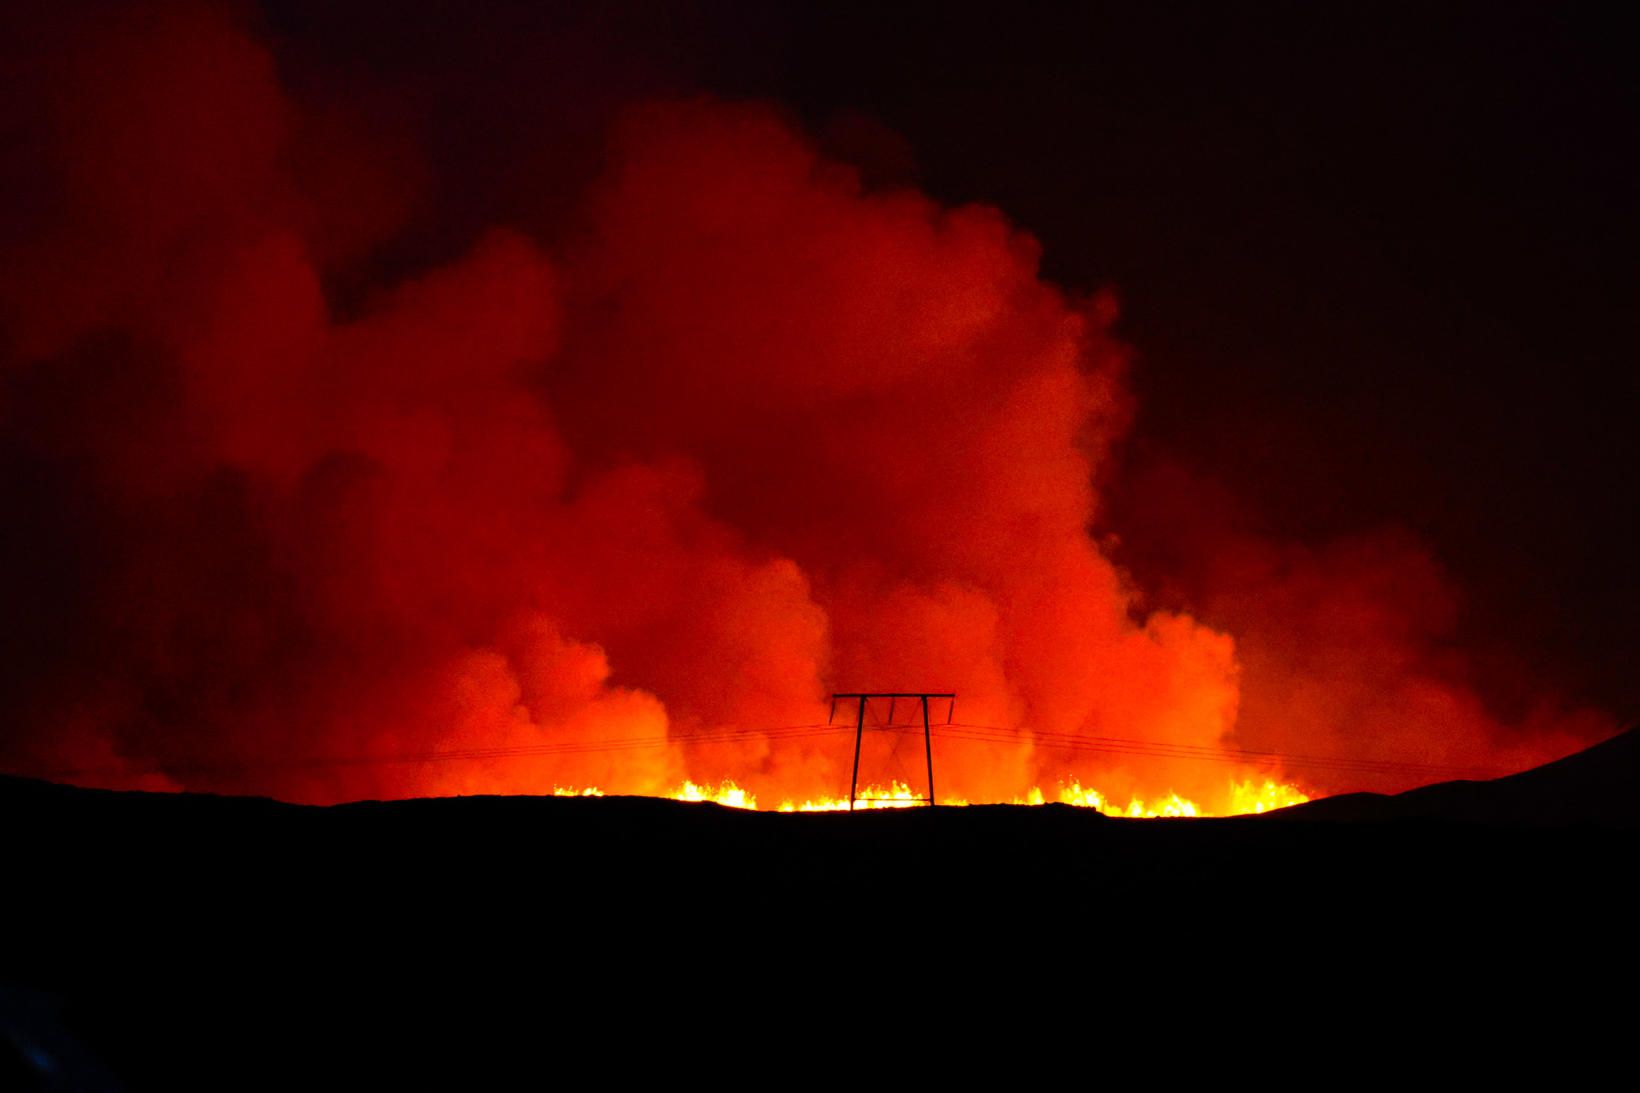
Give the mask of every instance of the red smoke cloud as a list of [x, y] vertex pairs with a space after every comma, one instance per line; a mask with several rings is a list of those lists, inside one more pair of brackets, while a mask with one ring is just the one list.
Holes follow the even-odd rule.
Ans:
[[1248, 529], [1222, 485], [1165, 460], [1136, 472], [1143, 511], [1132, 524], [1137, 550], [1190, 547], [1163, 565], [1175, 584], [1163, 598], [1191, 602], [1205, 619], [1234, 633], [1242, 672], [1236, 738], [1241, 747], [1287, 754], [1347, 757], [1356, 767], [1308, 767], [1303, 773], [1321, 786], [1395, 789], [1418, 777], [1406, 770], [1372, 769], [1375, 765], [1416, 764], [1486, 768], [1524, 768], [1612, 733], [1611, 719], [1588, 709], [1568, 710], [1546, 692], [1513, 719], [1492, 710], [1478, 691], [1475, 658], [1456, 641], [1461, 607], [1460, 592], [1424, 544], [1403, 529], [1389, 528], [1317, 544], [1272, 541]]
[[[942, 208], [913, 191], [870, 192], [767, 107], [701, 102], [649, 105], [626, 114], [579, 218], [553, 241], [496, 228], [459, 257], [342, 306], [328, 285], [415, 212], [417, 166], [400, 167], [405, 150], [351, 131], [345, 110], [300, 109], [282, 89], [269, 51], [212, 7], [178, 7], [56, 28], [20, 124], [42, 151], [5, 230], [5, 466], [14, 520], [4, 561], [11, 599], [5, 766], [102, 782], [261, 792], [304, 801], [457, 792], [539, 792], [561, 783], [638, 793], [731, 776], [766, 799], [838, 792], [850, 754], [833, 739], [724, 731], [812, 723], [831, 688], [955, 689], [963, 720], [1047, 732], [1427, 762], [1525, 762], [1599, 733], [1599, 719], [1511, 736], [1428, 658], [1454, 606], [1418, 548], [1395, 542], [1308, 548], [1222, 541], [1197, 603], [1223, 630], [1176, 611], [1140, 612], [1137, 593], [1091, 537], [1100, 481], [1130, 413], [1111, 302], [1073, 297], [1038, 278], [1036, 244], [987, 207]], [[1074, 774], [1116, 792], [1222, 794], [1225, 766], [951, 740], [938, 753], [942, 793], [993, 799]], [[1360, 771], [1294, 772], [1320, 788], [1360, 785]], [[416, 756], [476, 750], [484, 756], [426, 763]]]

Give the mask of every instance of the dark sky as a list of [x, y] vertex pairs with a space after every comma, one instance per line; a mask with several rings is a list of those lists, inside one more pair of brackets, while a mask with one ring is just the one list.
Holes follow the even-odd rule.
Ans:
[[1159, 525], [1143, 502], [1147, 467], [1176, 464], [1234, 499], [1235, 520], [1260, 535], [1313, 542], [1394, 523], [1425, 538], [1465, 591], [1464, 642], [1494, 656], [1500, 687], [1521, 659], [1575, 696], [1633, 717], [1640, 695], [1632, 670], [1639, 591], [1629, 559], [1636, 512], [1630, 258], [1637, 244], [1631, 163], [1637, 113], [1631, 29], [1613, 7], [1521, 4], [1339, 5], [538, 4], [328, 5], [301, 0], [267, 5], [260, 17], [290, 85], [327, 98], [344, 88], [431, 149], [436, 177], [422, 231], [377, 255], [360, 281], [461, 248], [480, 224], [505, 217], [545, 231], [596, 164], [603, 122], [631, 98], [696, 91], [776, 100], [879, 184], [914, 183], [946, 202], [991, 202], [1043, 242], [1045, 272], [1075, 292], [1113, 285], [1123, 302], [1122, 332], [1135, 349], [1139, 416], [1110, 489], [1106, 524], [1126, 542], [1119, 555], [1151, 588], [1165, 589], [1189, 521]]

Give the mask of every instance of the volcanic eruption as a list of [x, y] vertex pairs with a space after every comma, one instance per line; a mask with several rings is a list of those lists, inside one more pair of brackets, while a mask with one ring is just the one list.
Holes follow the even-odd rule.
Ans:
[[[1039, 244], [987, 205], [947, 207], [908, 187], [868, 185], [772, 105], [695, 96], [629, 104], [608, 128], [601, 164], [551, 231], [495, 220], [436, 258], [393, 259], [393, 242], [435, 205], [416, 149], [284, 84], [277, 48], [223, 8], [183, 5], [43, 18], [50, 46], [15, 68], [7, 125], [31, 156], [9, 156], [0, 277], [4, 636], [0, 763], [8, 771], [110, 786], [264, 794], [299, 802], [478, 793], [691, 794], [773, 807], [835, 800], [846, 786], [850, 741], [822, 728], [834, 689], [931, 687], [959, 694], [955, 729], [934, 740], [943, 793], [966, 801], [1066, 800], [1141, 811], [1236, 812], [1342, 789], [1405, 787], [1445, 771], [1519, 769], [1613, 732], [1609, 717], [1546, 697], [1516, 724], [1489, 712], [1448, 640], [1461, 604], [1455, 586], [1414, 534], [1394, 529], [1317, 544], [1215, 532], [1204, 539], [1189, 608], [1160, 609], [1114, 559], [1100, 500], [1135, 408], [1114, 293], [1069, 291], [1042, 278]], [[1185, 474], [1149, 482], [1155, 520], [1194, 520], [1203, 493]]]

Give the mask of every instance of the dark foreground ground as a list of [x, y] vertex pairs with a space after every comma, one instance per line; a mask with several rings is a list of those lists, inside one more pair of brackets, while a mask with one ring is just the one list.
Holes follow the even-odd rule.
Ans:
[[[1328, 1042], [1327, 1068], [1357, 1068], [1396, 1046], [1484, 1031], [1494, 1060], [1562, 1028], [1609, 1043], [1629, 1042], [1635, 993], [1635, 864], [1640, 861], [1640, 737], [1632, 732], [1580, 756], [1500, 782], [1432, 787], [1399, 797], [1347, 796], [1256, 819], [1126, 822], [1067, 807], [981, 807], [833, 815], [756, 814], [648, 799], [462, 798], [307, 808], [262, 800], [94, 791], [0, 779], [0, 828], [5, 834], [0, 1088], [479, 1087], [667, 1075], [691, 1085], [731, 1062], [739, 1084], [851, 1082], [886, 1045], [896, 1074], [981, 1076], [982, 1056], [1008, 1054], [1168, 1069], [1204, 1025], [1248, 1052], [1287, 1059]], [[501, 1059], [541, 1068], [524, 1082], [496, 1081]]]

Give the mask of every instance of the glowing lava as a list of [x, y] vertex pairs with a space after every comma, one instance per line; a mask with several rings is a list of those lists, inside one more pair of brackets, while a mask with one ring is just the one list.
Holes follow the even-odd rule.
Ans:
[[[1085, 787], [1076, 779], [1060, 785], [1054, 800], [1071, 806], [1092, 808], [1106, 815], [1127, 818], [1182, 818], [1255, 814], [1303, 803], [1311, 798], [1297, 786], [1272, 780], [1231, 781], [1225, 811], [1211, 811], [1174, 792], [1149, 800], [1134, 795], [1125, 806], [1114, 802], [1096, 789]], [[708, 802], [739, 809], [758, 810], [757, 796], [727, 778], [715, 786], [687, 780], [665, 795], [668, 799], [690, 802]], [[861, 788], [854, 805], [854, 809], [907, 808], [925, 804], [923, 797], [904, 782], [895, 781], [886, 786], [870, 785]], [[846, 797], [819, 797], [801, 801], [783, 800], [776, 810], [783, 813], [849, 811], [850, 803]], [[1004, 803], [1039, 807], [1050, 800], [1040, 787], [1034, 787], [1026, 794]], [[604, 796], [603, 790], [593, 787], [553, 787], [553, 796]], [[941, 806], [968, 806], [971, 802], [960, 799], [941, 799]]]

